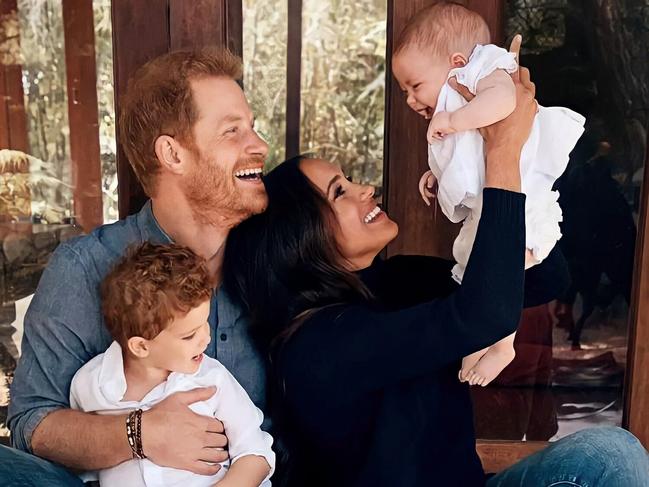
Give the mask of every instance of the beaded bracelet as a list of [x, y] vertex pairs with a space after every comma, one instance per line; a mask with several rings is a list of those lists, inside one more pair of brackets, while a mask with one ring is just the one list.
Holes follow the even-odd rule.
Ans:
[[128, 414], [126, 421], [126, 429], [128, 442], [133, 454], [134, 458], [144, 459], [146, 456], [143, 451], [141, 432], [141, 427], [142, 409], [137, 409]]

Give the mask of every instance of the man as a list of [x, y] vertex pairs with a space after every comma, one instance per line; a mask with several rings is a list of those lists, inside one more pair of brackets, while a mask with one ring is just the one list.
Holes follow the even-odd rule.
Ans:
[[[225, 50], [205, 50], [194, 52], [175, 52], [157, 58], [140, 69], [130, 83], [120, 118], [121, 139], [132, 167], [150, 200], [138, 214], [59, 246], [44, 273], [26, 317], [22, 354], [12, 387], [8, 421], [14, 447], [32, 455], [8, 448], [0, 449], [0, 478], [21, 485], [74, 485], [78, 478], [52, 461], [73, 470], [95, 470], [111, 467], [133, 457], [126, 436], [125, 416], [92, 415], [69, 409], [69, 389], [72, 377], [83, 364], [108, 348], [111, 339], [101, 317], [99, 284], [114, 262], [132, 245], [145, 241], [184, 244], [208, 260], [209, 271], [219, 283], [225, 245], [229, 229], [248, 217], [264, 210], [268, 200], [260, 177], [268, 145], [255, 133], [253, 116], [237, 80], [242, 76], [241, 60]], [[220, 466], [209, 464], [225, 460], [227, 439], [219, 421], [194, 414], [187, 405], [211, 397], [216, 389], [206, 388], [174, 394], [142, 415], [142, 450], [154, 463], [204, 474], [214, 474]], [[249, 338], [247, 323], [224, 290], [214, 291], [209, 322], [213, 339], [205, 353], [220, 360], [242, 384], [258, 407], [263, 409], [265, 397], [264, 363]]]

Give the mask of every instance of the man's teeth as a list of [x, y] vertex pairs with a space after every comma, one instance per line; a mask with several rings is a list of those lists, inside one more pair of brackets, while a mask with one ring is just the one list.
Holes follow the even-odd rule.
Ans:
[[261, 175], [264, 169], [260, 168], [252, 168], [250, 169], [246, 169], [238, 171], [234, 173], [235, 177], [241, 177], [253, 175]]
[[369, 223], [376, 218], [381, 211], [381, 210], [377, 205], [364, 219], [364, 223]]

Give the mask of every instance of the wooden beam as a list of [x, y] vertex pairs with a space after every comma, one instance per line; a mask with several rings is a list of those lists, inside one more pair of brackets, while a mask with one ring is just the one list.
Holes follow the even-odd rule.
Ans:
[[0, 65], [0, 149], [10, 148], [10, 140], [11, 138], [9, 120], [9, 113], [6, 93], [5, 80], [5, 69], [4, 65]]
[[484, 440], [478, 440], [476, 448], [484, 469], [488, 473], [494, 473], [499, 472], [511, 466], [522, 459], [547, 447], [549, 443], [540, 441], [506, 441]]
[[189, 2], [185, 0], [169, 0], [169, 22], [170, 50], [189, 48], [198, 48], [206, 46], [219, 46], [225, 44], [226, 30], [225, 26], [226, 22], [225, 2], [221, 0], [193, 0]]
[[226, 31], [225, 40], [226, 44], [229, 50], [240, 57], [243, 55], [243, 15], [242, 0], [225, 0], [225, 33]]
[[[27, 120], [24, 102], [24, 96], [22, 84], [22, 68], [20, 64], [20, 60], [10, 56], [10, 53], [19, 51], [20, 40], [19, 35], [6, 39], [3, 34], [0, 38], [1, 49], [0, 60], [0, 148], [7, 148], [29, 153], [29, 142], [27, 128]], [[16, 27], [18, 23], [17, 0], [0, 0], [0, 34], [6, 32], [5, 28], [12, 24]]]
[[629, 314], [629, 340], [628, 359], [625, 380], [625, 396], [623, 416], [623, 425], [639, 438], [645, 448], [649, 449], [649, 381], [649, 221], [649, 136], [646, 148], [645, 166], [638, 232], [637, 231], [635, 266], [631, 308]]
[[9, 148], [29, 153], [29, 143], [27, 127], [27, 119], [24, 101], [24, 94], [22, 84], [22, 67], [19, 65], [9, 65], [4, 67], [4, 71], [6, 106], [10, 136], [9, 143]]
[[[116, 130], [119, 135], [120, 97], [125, 93], [128, 81], [138, 68], [150, 60], [169, 51], [170, 42], [169, 29], [169, 12], [167, 0], [150, 0], [146, 2], [134, 2], [130, 0], [112, 0], [113, 53], [116, 119]], [[141, 208], [147, 198], [128, 162], [118, 134], [117, 141], [117, 157], [119, 208], [120, 219], [136, 212]]]
[[468, 8], [480, 14], [485, 20], [489, 26], [491, 37], [491, 42], [503, 47], [504, 37], [504, 0], [468, 0], [459, 3], [464, 3]]
[[169, 0], [169, 20], [170, 50], [189, 48], [198, 48], [206, 46], [225, 46], [240, 57], [242, 53], [242, 0], [194, 0], [190, 2], [183, 0]]
[[100, 154], [95, 46], [94, 23], [92, 3], [85, 0], [63, 0], [62, 4], [67, 82], [68, 111], [70, 134], [70, 149], [72, 172], [75, 217], [85, 232], [89, 232], [103, 223], [102, 188], [102, 176]]
[[406, 2], [395, 0], [389, 0], [388, 9], [386, 67], [386, 113], [384, 143], [384, 203], [389, 214], [400, 226], [399, 236], [388, 246], [387, 255], [408, 254], [431, 255], [451, 258], [452, 243], [459, 230], [459, 226], [451, 224], [439, 209], [435, 210], [433, 206], [427, 207], [421, 199], [417, 187], [420, 176], [428, 169], [426, 136], [427, 124], [425, 120], [410, 109], [391, 71], [391, 61], [394, 42], [408, 20], [417, 12], [427, 6], [434, 4], [437, 0], [413, 0]]
[[300, 131], [301, 99], [301, 65], [302, 43], [302, 0], [288, 0], [287, 58], [287, 97], [286, 120], [285, 156], [287, 159], [295, 156], [300, 153]]

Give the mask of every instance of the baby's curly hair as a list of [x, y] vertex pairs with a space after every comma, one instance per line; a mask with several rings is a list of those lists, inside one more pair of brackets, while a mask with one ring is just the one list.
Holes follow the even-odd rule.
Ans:
[[156, 245], [146, 242], [129, 249], [125, 257], [117, 263], [104, 279], [101, 286], [102, 310], [106, 325], [112, 336], [121, 346], [125, 347], [129, 338], [136, 336], [152, 339], [164, 329], [176, 316], [183, 315], [211, 298], [214, 284], [206, 268], [205, 260], [186, 247], [174, 244], [164, 245]]

